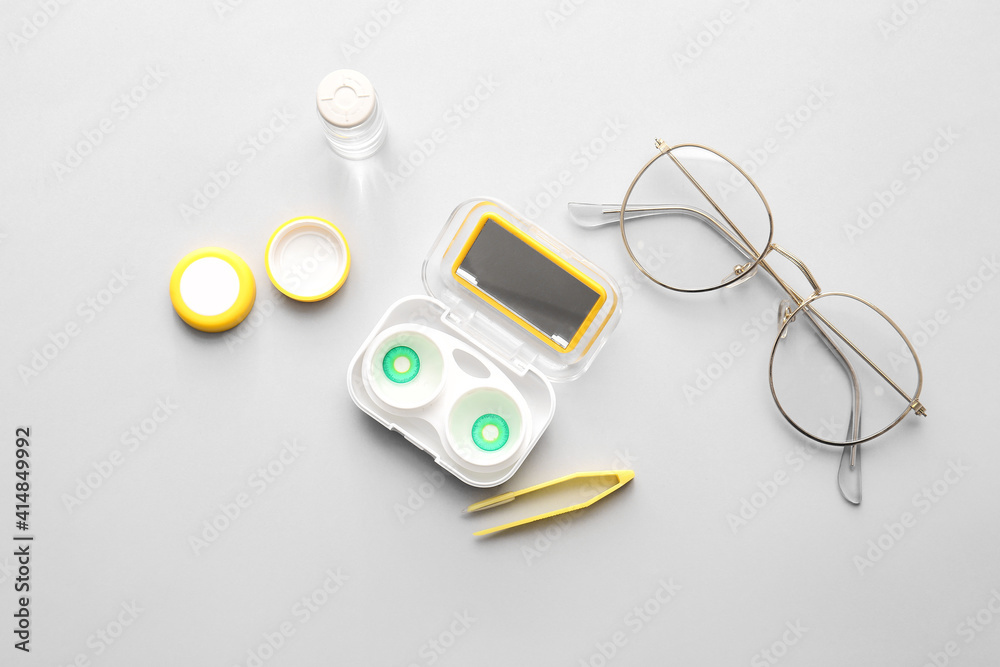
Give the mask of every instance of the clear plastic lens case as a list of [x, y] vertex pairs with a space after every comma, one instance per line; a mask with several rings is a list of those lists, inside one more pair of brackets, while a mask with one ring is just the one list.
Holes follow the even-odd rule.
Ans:
[[[621, 316], [621, 299], [619, 290], [610, 276], [541, 228], [495, 200], [476, 199], [464, 202], [455, 209], [424, 263], [423, 278], [427, 292], [443, 302], [456, 322], [481, 344], [518, 367], [534, 366], [554, 381], [571, 381], [583, 374], [602, 348]], [[497, 217], [536, 247], [542, 259], [563, 264], [555, 272], [584, 282], [604, 298], [579, 329], [575, 344], [569, 349], [550, 344], [502, 309], [468, 289], [455, 265], [481, 228], [484, 218]], [[507, 269], [509, 274], [517, 273], [523, 265], [504, 255], [513, 253], [519, 245], [504, 245], [497, 250], [496, 264]], [[536, 276], [527, 275], [528, 280], [535, 280], [544, 295], [550, 285]]]
[[477, 199], [465, 202], [455, 210], [424, 263], [424, 282], [431, 296], [410, 296], [394, 303], [382, 317], [353, 358], [347, 374], [352, 399], [365, 412], [434, 457], [437, 463], [467, 484], [483, 488], [501, 484], [514, 474], [554, 417], [555, 397], [552, 381], [576, 379], [589, 366], [620, 318], [620, 295], [613, 281], [599, 269], [497, 201]]

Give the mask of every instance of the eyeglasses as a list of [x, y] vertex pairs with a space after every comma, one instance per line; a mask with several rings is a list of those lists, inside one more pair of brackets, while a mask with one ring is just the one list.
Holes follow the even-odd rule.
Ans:
[[[625, 247], [638, 269], [655, 283], [673, 291], [699, 293], [742, 284], [760, 271], [771, 275], [788, 297], [780, 302], [776, 316], [777, 334], [769, 360], [769, 385], [780, 414], [799, 432], [817, 442], [843, 448], [837, 479], [844, 498], [857, 505], [861, 502], [860, 445], [886, 433], [912, 412], [923, 417], [927, 412], [919, 400], [923, 377], [916, 350], [898, 325], [875, 305], [853, 294], [823, 291], [806, 264], [773, 241], [774, 227], [770, 207], [756, 183], [737, 163], [711, 148], [695, 144], [670, 145], [656, 139], [658, 154], [646, 163], [632, 181], [621, 204], [568, 204], [576, 223], [589, 228], [618, 220]], [[767, 260], [772, 252], [790, 261], [804, 276], [812, 292], [803, 297], [776, 273]]]

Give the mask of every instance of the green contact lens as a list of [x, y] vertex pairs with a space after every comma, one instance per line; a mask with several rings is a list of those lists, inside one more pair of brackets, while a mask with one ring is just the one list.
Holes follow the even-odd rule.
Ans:
[[396, 346], [389, 350], [383, 358], [382, 366], [384, 374], [390, 381], [400, 384], [409, 382], [417, 376], [420, 365], [419, 357], [412, 348], [405, 346]]
[[480, 416], [474, 423], [472, 429], [472, 437], [475, 445], [485, 451], [495, 451], [501, 448], [507, 443], [510, 432], [507, 422], [498, 415], [490, 413]]

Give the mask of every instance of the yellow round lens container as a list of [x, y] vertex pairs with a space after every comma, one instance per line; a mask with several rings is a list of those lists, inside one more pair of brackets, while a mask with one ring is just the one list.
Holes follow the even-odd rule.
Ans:
[[250, 312], [254, 304], [256, 293], [255, 280], [249, 267], [243, 259], [229, 250], [216, 247], [205, 247], [189, 253], [175, 266], [170, 281], [170, 297], [174, 308], [183, 321], [195, 329], [207, 332], [219, 332], [228, 330], [238, 325]]
[[271, 282], [280, 292], [293, 299], [305, 302], [319, 301], [330, 296], [340, 289], [349, 274], [351, 260], [349, 248], [345, 238], [339, 229], [327, 220], [314, 217], [300, 217], [285, 222], [276, 229], [268, 241], [265, 253], [266, 269]]

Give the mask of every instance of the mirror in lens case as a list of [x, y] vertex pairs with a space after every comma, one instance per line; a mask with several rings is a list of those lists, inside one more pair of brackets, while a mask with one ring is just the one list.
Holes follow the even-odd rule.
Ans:
[[426, 405], [437, 397], [444, 383], [445, 366], [441, 350], [433, 340], [429, 330], [421, 331], [419, 327], [401, 325], [382, 332], [370, 346], [364, 362], [366, 371], [363, 377], [367, 388], [390, 409], [409, 410]]

